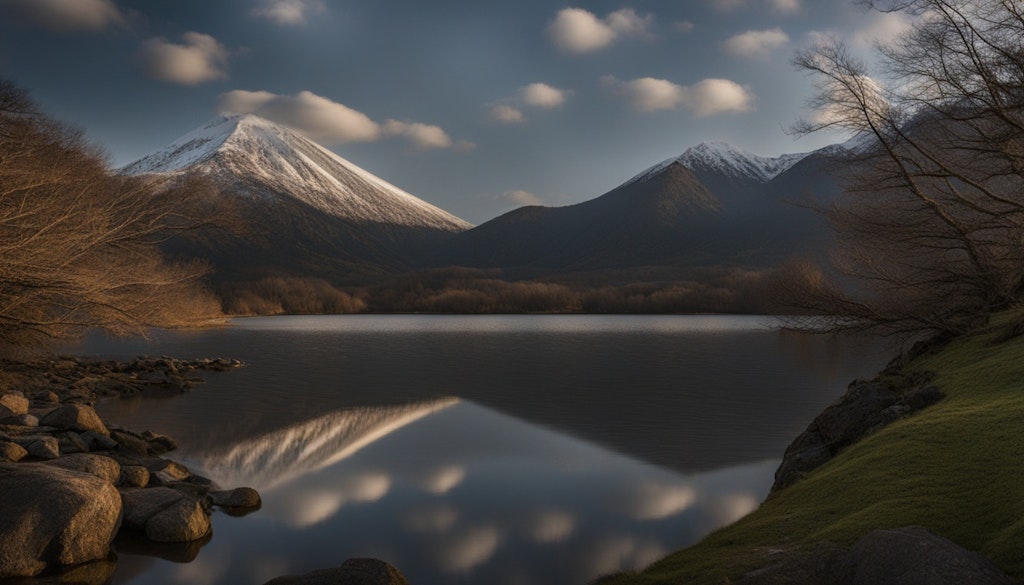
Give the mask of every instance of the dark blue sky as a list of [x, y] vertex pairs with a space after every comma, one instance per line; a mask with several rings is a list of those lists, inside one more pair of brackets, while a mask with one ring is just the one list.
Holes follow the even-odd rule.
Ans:
[[783, 131], [802, 114], [809, 84], [789, 63], [794, 50], [827, 33], [846, 37], [853, 48], [868, 55], [873, 37], [890, 38], [901, 30], [898, 18], [865, 13], [843, 0], [644, 0], [563, 4], [539, 1], [501, 2], [455, 0], [0, 0], [0, 74], [26, 87], [50, 114], [80, 126], [109, 153], [112, 165], [121, 166], [167, 144], [225, 109], [252, 111], [303, 130], [344, 157], [416, 195], [476, 224], [524, 203], [569, 204], [596, 197], [649, 166], [704, 140], [723, 140], [764, 155], [811, 150], [837, 138], [824, 136], [795, 140]]

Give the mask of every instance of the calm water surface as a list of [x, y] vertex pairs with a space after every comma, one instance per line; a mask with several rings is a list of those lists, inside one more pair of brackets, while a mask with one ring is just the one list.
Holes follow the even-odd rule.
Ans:
[[191, 393], [103, 402], [98, 409], [113, 423], [167, 434], [179, 440], [178, 458], [226, 487], [248, 485], [262, 491], [264, 509], [241, 519], [215, 513], [213, 539], [203, 547], [171, 547], [142, 553], [128, 544], [121, 546], [115, 584], [260, 584], [278, 575], [334, 566], [353, 556], [375, 556], [396, 564], [414, 585], [449, 583], [539, 584], [582, 583], [609, 572], [638, 568], [753, 510], [768, 491], [780, 455], [790, 440], [855, 377], [870, 376], [882, 366], [890, 350], [871, 340], [813, 337], [778, 331], [767, 318], [708, 316], [319, 316], [238, 319], [229, 327], [207, 331], [162, 333], [148, 342], [93, 338], [73, 351], [104, 356], [167, 355], [178, 357], [224, 356], [245, 360], [246, 369], [208, 375], [206, 384]]

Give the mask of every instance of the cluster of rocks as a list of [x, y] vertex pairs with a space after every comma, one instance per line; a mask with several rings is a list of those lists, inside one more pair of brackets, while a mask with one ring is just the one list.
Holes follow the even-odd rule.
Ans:
[[775, 474], [772, 492], [782, 489], [794, 483], [811, 471], [832, 459], [841, 451], [864, 437], [900, 419], [923, 409], [943, 399], [946, 395], [930, 383], [931, 375], [922, 375], [915, 378], [901, 381], [900, 385], [881, 379], [866, 381], [857, 380], [850, 384], [845, 394], [819, 414], [811, 423], [786, 449], [783, 460]]
[[383, 561], [371, 558], [354, 558], [346, 561], [339, 567], [319, 570], [299, 575], [293, 575], [278, 577], [264, 584], [265, 585], [409, 585], [405, 577], [398, 569]]
[[0, 401], [0, 537], [0, 578], [37, 575], [45, 571], [109, 558], [114, 537], [130, 531], [151, 542], [177, 543], [201, 540], [210, 535], [210, 514], [215, 505], [236, 514], [256, 509], [261, 505], [259, 494], [248, 487], [221, 491], [208, 479], [192, 473], [185, 466], [160, 456], [176, 448], [172, 439], [152, 432], [140, 432], [104, 423], [90, 404], [99, 396], [133, 394], [154, 383], [186, 390], [197, 381], [195, 373], [202, 369], [229, 369], [241, 364], [231, 360], [181, 360], [143, 358], [130, 363], [56, 360], [42, 367], [4, 365]]

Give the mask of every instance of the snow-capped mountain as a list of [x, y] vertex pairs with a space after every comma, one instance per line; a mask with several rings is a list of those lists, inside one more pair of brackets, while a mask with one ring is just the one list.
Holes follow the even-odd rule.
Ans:
[[237, 194], [269, 201], [282, 196], [290, 196], [323, 212], [352, 221], [433, 229], [455, 233], [472, 227], [469, 223], [419, 199], [364, 170], [296, 132], [255, 115], [221, 115], [163, 148], [121, 169], [125, 174], [170, 176], [189, 174], [206, 176], [219, 185], [230, 185]]
[[623, 186], [643, 181], [660, 173], [673, 164], [678, 163], [690, 170], [699, 173], [716, 173], [727, 177], [751, 180], [762, 183], [767, 183], [808, 156], [811, 153], [784, 154], [778, 157], [766, 157], [754, 154], [724, 142], [704, 142], [688, 149], [680, 156], [668, 159], [647, 169], [625, 182]]
[[600, 197], [567, 207], [524, 206], [452, 238], [442, 262], [485, 268], [513, 268], [526, 272], [623, 270], [641, 266], [675, 267], [681, 270], [728, 266], [760, 268], [776, 265], [789, 255], [820, 248], [826, 231], [820, 216], [792, 202], [828, 199], [837, 190], [826, 168], [826, 158], [817, 152], [763, 157], [724, 143], [701, 143], [638, 174]]

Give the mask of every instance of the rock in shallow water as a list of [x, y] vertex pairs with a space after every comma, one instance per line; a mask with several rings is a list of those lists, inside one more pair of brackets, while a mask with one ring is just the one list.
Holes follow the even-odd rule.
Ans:
[[146, 537], [157, 542], [186, 542], [203, 538], [210, 530], [210, 522], [209, 515], [197, 498], [177, 490], [165, 487], [123, 490], [122, 495], [124, 506], [124, 523], [127, 528], [145, 533]]
[[254, 489], [245, 487], [241, 487], [232, 490], [216, 491], [211, 491], [209, 495], [213, 504], [217, 506], [229, 508], [255, 508], [261, 506], [261, 499], [259, 493]]
[[120, 524], [121, 512], [121, 497], [115, 488], [105, 481], [92, 475], [35, 463], [0, 464], [0, 493], [3, 497], [0, 509], [0, 577], [33, 576], [48, 568], [84, 563], [104, 558]]
[[269, 581], [264, 585], [409, 585], [407, 580], [398, 569], [381, 560], [369, 558], [357, 558], [347, 560], [339, 568], [319, 570], [301, 575], [282, 576]]

